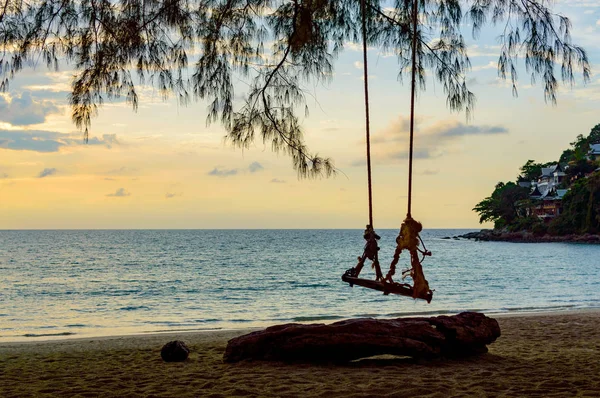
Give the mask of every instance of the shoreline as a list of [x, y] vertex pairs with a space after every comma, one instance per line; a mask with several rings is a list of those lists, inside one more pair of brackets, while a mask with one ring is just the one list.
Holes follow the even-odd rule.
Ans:
[[[95, 341], [115, 339], [134, 338], [151, 338], [163, 336], [182, 336], [200, 334], [223, 334], [238, 333], [243, 334], [258, 330], [261, 330], [271, 326], [291, 323], [304, 324], [328, 324], [348, 319], [353, 319], [353, 317], [348, 318], [340, 317], [339, 319], [306, 321], [293, 321], [237, 328], [220, 328], [154, 331], [111, 334], [73, 334], [67, 335], [59, 334], [52, 336], [38, 336], [34, 337], [16, 336], [14, 340], [0, 341], [0, 347], [21, 344], [55, 343], [64, 342], [86, 340]], [[413, 314], [406, 314], [405, 316], [383, 317], [372, 317], [376, 319], [387, 319], [428, 317], [444, 315], [454, 315], [466, 311], [470, 311], [482, 313], [492, 318], [499, 317], [559, 316], [566, 314], [582, 314], [598, 312], [600, 315], [600, 307], [590, 307], [588, 308], [568, 308], [560, 309], [552, 308], [547, 310], [541, 309], [533, 309], [529, 311], [512, 310], [512, 311], [490, 312], [466, 309], [464, 311], [431, 313]], [[362, 318], [364, 317], [354, 317], [354, 319]]]
[[[411, 359], [394, 357], [378, 357], [342, 365], [287, 364], [256, 361], [233, 364], [223, 364], [222, 357], [228, 340], [250, 330], [212, 331], [201, 333], [185, 333], [73, 339], [69, 340], [0, 344], [0, 396], [7, 398], [29, 396], [131, 396], [198, 397], [262, 396], [269, 397], [293, 396], [316, 397], [420, 396], [435, 397], [509, 396], [600, 396], [600, 365], [597, 360], [600, 355], [600, 309], [590, 309], [538, 314], [494, 314], [501, 327], [501, 337], [489, 346], [489, 352], [480, 356], [456, 360], [415, 361]], [[190, 358], [183, 363], [165, 363], [160, 358], [160, 347], [172, 339], [181, 339], [191, 348]]]
[[571, 234], [558, 236], [554, 236], [546, 234], [539, 236], [528, 231], [510, 232], [488, 229], [482, 229], [482, 230], [452, 237], [445, 237], [441, 239], [465, 239], [479, 241], [489, 241], [521, 243], [570, 243], [593, 244], [600, 244], [600, 235], [596, 234], [583, 234], [579, 235]]

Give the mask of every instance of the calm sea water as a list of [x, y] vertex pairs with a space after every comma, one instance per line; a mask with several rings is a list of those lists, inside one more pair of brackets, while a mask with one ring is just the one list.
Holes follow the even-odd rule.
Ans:
[[[560, 310], [600, 307], [600, 245], [547, 243], [523, 244], [441, 239], [466, 232], [462, 230], [427, 230], [422, 235], [433, 256], [425, 260], [424, 273], [435, 293], [432, 304], [357, 287], [351, 288], [340, 280], [342, 273], [355, 264], [363, 246], [362, 230], [94, 230], [90, 231], [0, 231], [0, 341], [13, 341], [167, 331], [254, 327], [286, 322], [328, 321], [359, 316], [394, 317], [407, 315], [453, 313], [466, 310], [484, 311], [488, 313]], [[381, 261], [385, 272], [393, 253], [396, 230], [380, 230]], [[373, 276], [373, 271], [366, 266], [363, 275]], [[405, 257], [400, 270], [409, 263]]]

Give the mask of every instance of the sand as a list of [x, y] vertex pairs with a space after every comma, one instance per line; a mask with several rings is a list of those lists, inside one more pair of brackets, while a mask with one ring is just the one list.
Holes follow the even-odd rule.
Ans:
[[[383, 396], [402, 397], [572, 397], [577, 396], [600, 397], [600, 310], [547, 314], [508, 316], [497, 316], [503, 334], [490, 348], [489, 353], [471, 359], [423, 362], [405, 358], [384, 358], [364, 360], [346, 365], [291, 365], [280, 363], [254, 362], [228, 364], [222, 363], [222, 356], [228, 339], [247, 331], [227, 331], [165, 335], [151, 335], [38, 342], [0, 344], [0, 397], [56, 396], [67, 397], [222, 397], [245, 396], [276, 397], [379, 397]], [[160, 347], [171, 339], [182, 339], [193, 351], [185, 363], [164, 363], [160, 357]]]

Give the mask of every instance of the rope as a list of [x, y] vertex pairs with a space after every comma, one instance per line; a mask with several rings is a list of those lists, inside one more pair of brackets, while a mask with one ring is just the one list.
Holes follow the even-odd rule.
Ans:
[[363, 57], [364, 89], [365, 108], [366, 130], [367, 169], [368, 179], [368, 195], [369, 217], [369, 225], [373, 228], [373, 215], [372, 192], [372, 178], [371, 167], [370, 144], [370, 122], [369, 107], [368, 84], [368, 74], [367, 51], [366, 15], [366, 0], [361, 0], [362, 28], [363, 50]]
[[416, 55], [417, 33], [417, 29], [418, 21], [417, 17], [418, 9], [418, 0], [413, 0], [413, 14], [412, 18], [413, 28], [412, 47], [411, 94], [410, 126], [409, 165], [408, 188], [408, 203], [407, 218], [411, 218], [412, 192], [413, 159], [414, 124], [414, 118], [416, 79]]

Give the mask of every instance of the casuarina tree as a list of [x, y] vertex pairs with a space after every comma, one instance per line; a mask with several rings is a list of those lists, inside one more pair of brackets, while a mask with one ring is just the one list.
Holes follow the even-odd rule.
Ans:
[[[75, 71], [70, 99], [74, 124], [83, 129], [86, 140], [92, 118], [106, 99], [124, 96], [134, 109], [138, 106], [138, 91], [141, 84], [153, 85], [166, 97], [173, 95], [185, 104], [195, 99], [209, 101], [208, 123], [218, 121], [226, 128], [228, 137], [235, 146], [248, 147], [256, 138], [270, 144], [274, 150], [289, 153], [299, 176], [329, 175], [335, 172], [332, 161], [312, 154], [304, 143], [299, 114], [307, 111], [304, 82], [322, 82], [331, 79], [336, 57], [347, 43], [360, 41], [360, 18], [365, 17], [369, 45], [391, 52], [398, 58], [399, 77], [410, 69], [412, 33], [411, 28], [412, 0], [366, 1], [366, 13], [360, 13], [360, 2], [356, 0], [4, 0], [0, 2], [0, 72], [3, 78], [2, 88], [6, 89], [10, 79], [26, 65], [41, 59], [53, 69], [67, 62]], [[472, 112], [475, 99], [464, 76], [470, 67], [464, 28], [476, 37], [487, 23], [502, 26], [498, 64], [499, 75], [510, 80], [516, 95], [517, 59], [522, 57], [531, 79], [541, 79], [546, 101], [555, 102], [559, 79], [571, 83], [579, 72], [585, 80], [589, 78], [589, 65], [585, 50], [571, 42], [569, 19], [553, 12], [546, 0], [417, 0], [419, 27], [416, 34], [417, 68], [421, 90], [429, 74], [442, 84], [450, 110]], [[240, 106], [234, 106], [234, 82], [241, 77], [250, 83]]]

